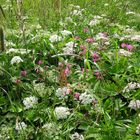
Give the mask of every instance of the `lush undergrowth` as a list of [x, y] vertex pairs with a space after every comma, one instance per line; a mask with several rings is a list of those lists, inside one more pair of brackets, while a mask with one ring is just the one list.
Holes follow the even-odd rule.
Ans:
[[[0, 19], [1, 20], [0, 27], [1, 50], [0, 57], [0, 140], [79, 140], [140, 140], [140, 46], [140, 14], [139, 1], [135, 0], [113, 0], [99, 0], [95, 1], [91, 0], [66, 0], [59, 1], [45, 0], [40, 1], [38, 0], [16, 0], [1, 0]], [[3, 31], [5, 38], [3, 41]]]

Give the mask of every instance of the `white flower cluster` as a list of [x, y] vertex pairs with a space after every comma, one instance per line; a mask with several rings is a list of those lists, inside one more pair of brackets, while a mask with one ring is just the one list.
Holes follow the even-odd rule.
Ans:
[[38, 102], [38, 98], [34, 96], [28, 96], [30, 97], [26, 97], [23, 101], [23, 105], [24, 104], [26, 109], [33, 108], [35, 104], [36, 105]]
[[71, 140], [84, 140], [84, 136], [79, 134], [80, 133], [75, 132], [73, 135], [72, 133]]
[[90, 21], [89, 26], [96, 26], [94, 25], [100, 24], [100, 23], [103, 18], [104, 17], [98, 16], [94, 16], [94, 18]]
[[135, 109], [135, 110], [140, 108], [140, 100], [131, 100], [128, 106], [129, 108], [134, 109]]
[[43, 83], [36, 83], [38, 84], [34, 83], [33, 86], [34, 84], [34, 90], [38, 92], [37, 93], [41, 96], [43, 96], [44, 95], [46, 91], [45, 88], [45, 84]]
[[20, 123], [16, 123], [16, 125], [15, 129], [18, 131], [24, 130], [28, 127], [27, 126], [24, 122], [18, 122]]
[[74, 46], [75, 48], [77, 44], [76, 44], [72, 41], [65, 44], [66, 47], [63, 48], [63, 53], [66, 54], [73, 54], [74, 52]]
[[125, 92], [129, 92], [131, 90], [139, 89], [140, 87], [140, 83], [133, 82], [129, 82], [131, 83], [128, 83], [126, 87], [123, 89], [123, 94]]
[[61, 34], [64, 36], [67, 36], [72, 34], [73, 33], [67, 30], [63, 30], [62, 32], [61, 30]]
[[140, 134], [140, 123], [136, 128], [136, 134]]
[[[140, 35], [139, 34], [138, 35], [132, 35], [132, 34], [131, 35], [125, 35], [126, 36], [120, 37], [120, 41], [124, 41], [124, 40], [136, 41], [136, 42], [140, 42]], [[132, 30], [131, 32], [135, 32]], [[129, 33], [130, 33], [130, 30]], [[128, 32], [128, 31], [127, 32]]]
[[85, 93], [82, 93], [79, 98], [79, 100], [80, 100], [82, 104], [86, 105], [92, 103], [92, 102], [94, 99], [89, 93], [88, 95], [85, 91]]
[[72, 15], [77, 16], [82, 16], [82, 10], [73, 10], [71, 13]]
[[47, 123], [43, 125], [42, 128], [46, 130], [46, 131], [50, 131], [56, 126], [52, 123]]
[[108, 37], [103, 34], [105, 33], [98, 33], [96, 36], [96, 40], [103, 40], [108, 41]]
[[52, 37], [51, 35], [49, 39], [50, 41], [51, 42], [54, 43], [52, 42], [57, 42], [62, 40], [62, 37], [57, 35], [52, 35]]
[[55, 133], [53, 132], [59, 130], [59, 128], [55, 126], [57, 125], [54, 123], [47, 123], [43, 125], [42, 128], [43, 129], [48, 132], [51, 133]]
[[62, 87], [64, 88], [59, 88], [57, 89], [55, 95], [60, 99], [64, 99], [62, 98], [66, 97], [66, 94], [67, 96], [70, 92], [70, 89], [66, 87]]
[[7, 42], [6, 40], [5, 45], [6, 43], [6, 48], [8, 46], [12, 47], [10, 46], [14, 47], [17, 45], [12, 42]]
[[17, 64], [21, 62], [23, 62], [23, 61], [20, 56], [15, 56], [11, 59], [11, 63], [12, 65], [16, 63]]
[[70, 112], [68, 108], [66, 107], [56, 107], [54, 112], [55, 112], [56, 117], [58, 120], [61, 119], [66, 119], [70, 114]]
[[124, 50], [125, 49], [119, 49], [119, 52], [118, 52], [120, 55], [128, 57], [132, 55], [132, 52]]
[[7, 52], [6, 50], [7, 55], [9, 53], [14, 53], [27, 54], [31, 52], [31, 50], [24, 49], [20, 49], [10, 48]]
[[10, 133], [12, 130], [12, 128], [7, 125], [1, 124], [0, 129], [0, 140], [10, 140], [11, 136]]
[[71, 47], [69, 48], [73, 47], [76, 47], [77, 45], [75, 42], [71, 41], [65, 44], [66, 47]]

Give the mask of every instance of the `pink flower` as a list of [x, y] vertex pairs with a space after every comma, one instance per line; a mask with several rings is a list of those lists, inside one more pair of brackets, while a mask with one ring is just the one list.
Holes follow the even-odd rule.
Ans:
[[85, 33], [87, 33], [89, 31], [88, 28], [84, 28], [83, 31]]
[[131, 45], [127, 45], [126, 48], [130, 51], [132, 51], [134, 48], [135, 47]]
[[83, 50], [87, 49], [86, 48], [86, 46], [82, 45], [80, 45], [80, 48]]
[[74, 96], [77, 100], [79, 100], [80, 94], [81, 93], [75, 93]]
[[70, 75], [70, 68], [71, 67], [67, 66], [64, 72], [67, 77]]
[[81, 39], [79, 36], [75, 36], [75, 38], [74, 39], [78, 41]]
[[123, 43], [121, 45], [122, 48], [126, 48], [127, 44]]
[[95, 51], [92, 55], [94, 63], [95, 61], [95, 64], [98, 60], [99, 62], [99, 56]]
[[89, 43], [93, 43], [94, 39], [90, 37], [86, 39], [86, 42]]
[[102, 79], [102, 77], [101, 72], [95, 72], [95, 75], [97, 79]]
[[21, 75], [22, 77], [26, 77], [27, 73], [27, 71], [23, 70], [25, 71], [21, 71]]
[[108, 33], [106, 32], [104, 32], [102, 33], [104, 37], [107, 37], [108, 35]]
[[43, 64], [44, 63], [40, 60], [36, 63], [39, 65]]
[[16, 79], [16, 82], [14, 83], [19, 84], [21, 83], [21, 80], [20, 79]]

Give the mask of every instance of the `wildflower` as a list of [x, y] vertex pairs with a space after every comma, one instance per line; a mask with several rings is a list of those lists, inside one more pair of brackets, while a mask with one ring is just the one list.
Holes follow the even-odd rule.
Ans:
[[67, 36], [72, 34], [73, 33], [67, 30], [63, 30], [62, 32], [61, 30], [61, 34], [64, 36]]
[[23, 101], [23, 105], [24, 104], [26, 109], [33, 108], [38, 102], [38, 98], [34, 96], [28, 96], [30, 97], [26, 97]]
[[140, 134], [140, 123], [136, 128], [136, 134]]
[[9, 53], [14, 53], [27, 54], [31, 52], [31, 50], [24, 49], [20, 49], [10, 48], [7, 52], [6, 50], [7, 55]]
[[75, 42], [71, 41], [67, 43], [64, 45], [67, 47], [76, 47], [77, 44]]
[[133, 36], [132, 35], [130, 39], [132, 40], [130, 41], [136, 41], [140, 42], [140, 35], [134, 35]]
[[57, 42], [62, 40], [62, 38], [60, 36], [56, 35], [52, 35], [52, 37], [51, 35], [49, 39], [53, 44], [53, 42]]
[[86, 93], [87, 92], [83, 93], [79, 96], [79, 100], [82, 102], [80, 103], [86, 105], [92, 103], [93, 99], [91, 95]]
[[123, 43], [121, 45], [122, 48], [126, 48], [127, 44]]
[[79, 134], [80, 133], [75, 132], [75, 133], [71, 135], [71, 140], [84, 140], [84, 136]]
[[131, 100], [128, 106], [130, 108], [135, 110], [140, 108], [140, 100]]
[[71, 12], [72, 15], [77, 16], [82, 16], [82, 10], [73, 10], [73, 12]]
[[97, 79], [102, 79], [102, 75], [101, 72], [97, 72], [99, 71], [95, 72], [95, 75]]
[[82, 45], [80, 45], [80, 48], [83, 50], [87, 49], [86, 48], [86, 46]]
[[23, 60], [18, 56], [14, 56], [11, 61], [11, 64], [15, 64], [16, 63], [17, 64], [21, 62], [23, 62]]
[[132, 55], [132, 53], [123, 49], [119, 49], [119, 52], [117, 52], [121, 55], [128, 57]]
[[39, 65], [43, 64], [44, 63], [40, 60], [36, 63]]
[[86, 42], [89, 43], [93, 43], [94, 39], [90, 37], [86, 39]]
[[27, 126], [24, 122], [18, 122], [20, 123], [16, 123], [16, 125], [15, 129], [18, 131], [24, 130], [28, 127]]
[[98, 19], [94, 19], [90, 21], [89, 26], [94, 26], [100, 23], [100, 20]]
[[97, 41], [98, 40], [102, 40], [100, 39], [107, 41], [108, 39], [108, 37], [106, 36], [108, 36], [106, 32], [102, 32], [104, 33], [98, 33], [96, 36]]
[[73, 54], [74, 52], [74, 48], [72, 47], [74, 47], [78, 44], [76, 44], [72, 41], [67, 43], [66, 44], [65, 46], [67, 47], [63, 48], [64, 55], [65, 54]]
[[78, 41], [81, 39], [79, 36], [75, 36], [74, 39]]
[[26, 77], [27, 73], [27, 71], [25, 70], [23, 71], [21, 71], [21, 75], [22, 77]]
[[20, 79], [16, 79], [15, 83], [17, 84], [17, 85], [21, 83], [21, 80]]
[[54, 113], [55, 111], [55, 114], [58, 120], [61, 119], [66, 119], [70, 114], [69, 109], [66, 107], [56, 107]]
[[74, 51], [73, 47], [67, 47], [63, 48], [63, 53], [66, 54], [73, 54], [74, 52]]
[[135, 47], [131, 45], [127, 45], [126, 48], [130, 51], [132, 51], [134, 48]]
[[85, 33], [89, 32], [88, 28], [84, 28], [83, 31]]
[[123, 89], [123, 94], [125, 92], [129, 92], [130, 90], [134, 90], [140, 88], [140, 83], [133, 82], [129, 82], [131, 83], [128, 83], [126, 87]]
[[95, 52], [92, 54], [93, 60], [95, 63], [99, 60], [99, 55]]
[[79, 100], [80, 94], [81, 93], [75, 93], [74, 96], [77, 100]]
[[65, 75], [68, 77], [70, 74], [70, 67], [67, 66], [64, 71]]
[[70, 94], [71, 90], [69, 88], [65, 87], [61, 88], [59, 88], [57, 89], [55, 95], [60, 99], [64, 99], [62, 98], [66, 97], [66, 95]]
[[58, 133], [58, 132], [60, 128], [59, 128], [57, 124], [57, 127], [55, 123], [47, 123], [43, 125], [42, 128], [44, 131], [51, 135], [56, 134], [54, 133]]
[[46, 92], [45, 84], [43, 83], [33, 83], [34, 89], [40, 96], [43, 96]]

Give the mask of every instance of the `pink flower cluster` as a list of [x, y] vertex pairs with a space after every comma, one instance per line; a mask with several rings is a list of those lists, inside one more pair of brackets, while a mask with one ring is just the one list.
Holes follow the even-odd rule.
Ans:
[[122, 48], [126, 48], [128, 51], [132, 51], [134, 48], [134, 46], [129, 44], [123, 43], [121, 45]]
[[91, 37], [90, 37], [86, 39], [86, 42], [89, 43], [93, 43], [94, 41], [95, 40]]
[[96, 64], [97, 61], [99, 61], [99, 56], [95, 51], [92, 55], [93, 60]]

